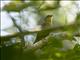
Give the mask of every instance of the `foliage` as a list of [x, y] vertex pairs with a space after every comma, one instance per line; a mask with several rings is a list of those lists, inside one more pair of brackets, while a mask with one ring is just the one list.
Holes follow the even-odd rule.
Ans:
[[[72, 23], [68, 22], [67, 20], [71, 21], [70, 20], [72, 19], [69, 19], [68, 19], [70, 11], [72, 10], [72, 5], [70, 6], [71, 8], [67, 8], [65, 5], [65, 7], [61, 7], [60, 4], [61, 1], [42, 1], [44, 0], [38, 1], [30, 0], [30, 2], [25, 2], [20, 0], [16, 0], [15, 2], [13, 1], [6, 5], [5, 5], [1, 11], [5, 11], [8, 12], [9, 15], [13, 22], [15, 27], [17, 28], [18, 32], [14, 34], [5, 36], [0, 36], [1, 40], [0, 49], [1, 47], [1, 60], [80, 60], [80, 43], [76, 43], [80, 41], [79, 38], [80, 40], [80, 13], [73, 13], [74, 12], [76, 11], [71, 12], [75, 15], [76, 16], [73, 16], [71, 14], [70, 17], [72, 16], [73, 17], [71, 18], [75, 17], [77, 18], [71, 20], [76, 20]], [[30, 28], [26, 29], [26, 28], [22, 26], [26, 25], [24, 26], [28, 27], [27, 26], [31, 27], [27, 24], [30, 24], [32, 26], [28, 21], [31, 21], [30, 17], [31, 18], [33, 18], [31, 19], [37, 21], [37, 25], [38, 27], [34, 26], [37, 28], [32, 28], [32, 29]], [[19, 25], [15, 22], [17, 21], [16, 17], [11, 16], [10, 13], [12, 12], [18, 12], [19, 14], [20, 21], [23, 22], [21, 25]], [[24, 10], [27, 11], [27, 14], [24, 13], [26, 17], [26, 20], [21, 14]], [[30, 37], [29, 42], [27, 37], [23, 37], [26, 36], [28, 36], [31, 35], [35, 38], [31, 38]], [[48, 19], [49, 17], [46, 16], [51, 15], [53, 16], [51, 17], [49, 18], [51, 19]], [[30, 39], [35, 40], [35, 42], [30, 41]], [[44, 22], [46, 27], [46, 29], [43, 25]], [[38, 16], [40, 17], [36, 18], [37, 16], [35, 15], [40, 15]], [[32, 9], [32, 10], [29, 8], [30, 6]], [[38, 28], [39, 26], [41, 29]], [[31, 30], [29, 31], [28, 29], [29, 29]], [[75, 38], [76, 36], [77, 40]], [[39, 18], [39, 22], [38, 20]], [[23, 27], [24, 29], [22, 29]], [[26, 22], [27, 20], [27, 23]]]

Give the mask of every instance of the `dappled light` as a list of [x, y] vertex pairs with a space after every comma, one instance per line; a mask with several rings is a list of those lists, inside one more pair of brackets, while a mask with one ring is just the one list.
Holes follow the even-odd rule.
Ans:
[[1, 15], [0, 23], [1, 29], [0, 27], [1, 35], [0, 34], [1, 42], [0, 47], [1, 49], [1, 60], [80, 60], [80, 1], [74, 1], [68, 0], [70, 1], [56, 0], [35, 0], [37, 1], [33, 0], [1, 0], [1, 4], [0, 8], [1, 8], [0, 17]]

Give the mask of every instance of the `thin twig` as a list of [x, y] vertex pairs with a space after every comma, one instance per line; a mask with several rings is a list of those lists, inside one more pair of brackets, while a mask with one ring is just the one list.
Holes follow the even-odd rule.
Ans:
[[[10, 15], [8, 14], [12, 20], [14, 25], [19, 31], [21, 34], [23, 32], [21, 28], [21, 27], [16, 24], [16, 20]], [[21, 40], [22, 46], [25, 46], [24, 36], [22, 35], [19, 36]]]

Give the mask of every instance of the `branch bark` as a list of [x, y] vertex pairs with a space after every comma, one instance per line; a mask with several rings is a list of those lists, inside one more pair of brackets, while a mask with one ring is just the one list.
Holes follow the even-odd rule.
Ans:
[[[48, 36], [41, 40], [32, 45], [31, 47], [27, 49], [25, 46], [24, 51], [35, 51], [45, 46], [46, 46], [46, 45], [48, 42], [50, 37], [54, 37], [53, 38], [57, 35], [58, 36], [63, 36], [64, 37], [68, 35], [68, 33], [64, 31], [65, 32], [59, 32], [61, 33], [54, 35], [56, 34], [51, 35], [53, 34], [49, 34]], [[71, 35], [75, 36], [80, 33], [79, 31], [79, 33], [73, 34]], [[78, 36], [80, 36], [79, 34]]]
[[[36, 33], [48, 30], [49, 32], [53, 32], [62, 30], [66, 27], [64, 26], [58, 26], [60, 27], [55, 27], [47, 29], [46, 29], [39, 31], [30, 31], [18, 32], [12, 35], [2, 36], [0, 36], [1, 39], [6, 38], [12, 38], [23, 35], [23, 36], [26, 35]], [[72, 25], [75, 29], [74, 25], [75, 27], [75, 23], [67, 26], [72, 27]], [[71, 28], [66, 28], [69, 29]]]

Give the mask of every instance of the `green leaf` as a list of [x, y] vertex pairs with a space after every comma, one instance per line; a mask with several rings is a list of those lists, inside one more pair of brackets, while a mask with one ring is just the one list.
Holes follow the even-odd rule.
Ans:
[[61, 38], [50, 37], [49, 40], [51, 42], [49, 42], [53, 47], [57, 48], [61, 48], [62, 46], [62, 40], [59, 39]]
[[22, 10], [27, 7], [28, 7], [28, 4], [26, 3], [24, 3], [20, 1], [14, 1], [16, 2], [11, 2], [3, 7], [3, 10], [5, 10], [9, 12], [16, 11], [14, 12], [18, 12]]

